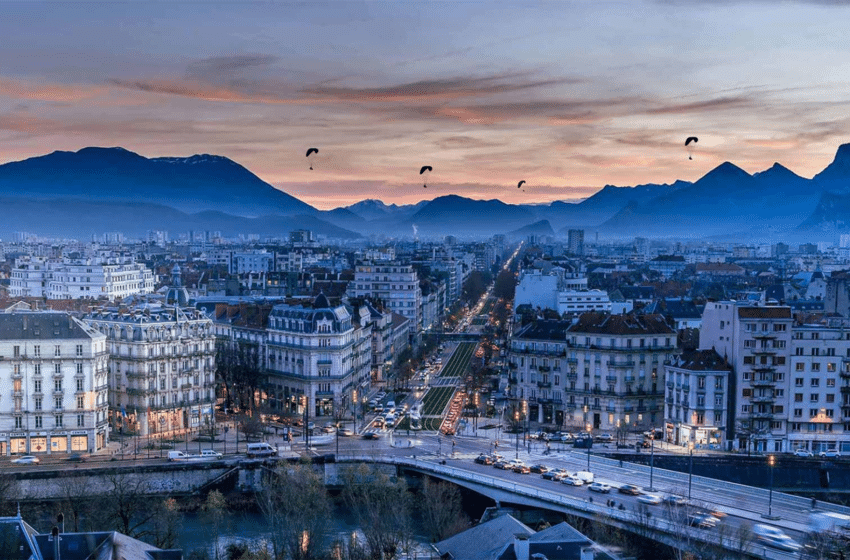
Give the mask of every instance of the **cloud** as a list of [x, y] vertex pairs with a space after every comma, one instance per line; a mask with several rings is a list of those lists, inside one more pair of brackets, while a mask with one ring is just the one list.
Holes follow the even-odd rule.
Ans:
[[193, 62], [187, 67], [187, 75], [193, 75], [214, 76], [224, 74], [230, 75], [244, 70], [264, 67], [272, 65], [280, 59], [277, 56], [268, 54], [239, 54], [237, 55], [210, 57]]
[[754, 98], [747, 96], [735, 96], [731, 97], [724, 97], [708, 100], [682, 104], [669, 105], [647, 109], [647, 113], [656, 115], [698, 113], [729, 110], [753, 106], [755, 102]]
[[562, 78], [543, 80], [528, 79], [530, 73], [514, 73], [472, 78], [460, 77], [441, 79], [423, 80], [415, 82], [372, 88], [336, 87], [322, 86], [303, 89], [303, 93], [313, 98], [351, 102], [385, 102], [418, 101], [429, 99], [451, 99], [508, 93], [579, 82], [574, 78]]
[[262, 92], [250, 91], [246, 88], [218, 86], [197, 80], [135, 80], [109, 79], [108, 83], [113, 86], [125, 89], [157, 94], [172, 95], [197, 99], [207, 101], [235, 103], [280, 104], [297, 104], [299, 100], [269, 92]]
[[24, 100], [69, 103], [92, 99], [106, 94], [108, 90], [104, 86], [71, 84], [61, 84], [37, 82], [4, 78], [0, 78], [0, 96]]

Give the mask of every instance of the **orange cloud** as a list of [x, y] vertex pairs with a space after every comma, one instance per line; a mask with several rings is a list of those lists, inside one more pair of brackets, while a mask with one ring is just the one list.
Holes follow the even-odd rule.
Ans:
[[0, 78], [0, 95], [17, 99], [38, 101], [59, 102], [67, 103], [90, 99], [105, 95], [109, 90], [102, 86], [44, 83]]

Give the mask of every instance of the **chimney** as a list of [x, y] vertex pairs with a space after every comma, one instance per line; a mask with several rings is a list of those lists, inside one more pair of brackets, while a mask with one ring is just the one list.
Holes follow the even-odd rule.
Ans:
[[529, 535], [525, 534], [515, 534], [514, 543], [514, 552], [517, 560], [529, 560], [530, 546], [529, 539]]

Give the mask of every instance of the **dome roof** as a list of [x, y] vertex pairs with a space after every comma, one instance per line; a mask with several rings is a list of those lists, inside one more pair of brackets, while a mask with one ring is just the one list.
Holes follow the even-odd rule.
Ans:
[[313, 304], [314, 309], [327, 309], [331, 307], [330, 303], [328, 299], [321, 291], [314, 301]]

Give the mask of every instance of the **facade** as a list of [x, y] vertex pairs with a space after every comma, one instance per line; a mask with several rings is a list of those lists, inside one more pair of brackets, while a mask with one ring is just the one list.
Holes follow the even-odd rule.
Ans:
[[0, 314], [0, 391], [6, 398], [0, 399], [0, 455], [81, 452], [91, 452], [104, 448], [108, 442], [107, 358], [106, 340], [104, 336], [66, 313], [52, 312], [13, 312]]
[[666, 394], [665, 399], [665, 440], [678, 445], [694, 444], [695, 448], [725, 449], [729, 404], [730, 379], [732, 368], [714, 349], [686, 352], [665, 363]]
[[312, 303], [275, 305], [269, 314], [264, 351], [268, 374], [267, 390], [274, 407], [291, 414], [304, 413], [305, 406], [310, 417], [353, 413], [352, 404], [358, 395], [368, 391], [371, 380], [372, 352], [372, 328], [369, 311], [366, 307], [350, 308], [342, 305], [332, 306], [324, 295], [320, 294]]
[[568, 238], [567, 249], [570, 254], [580, 256], [584, 255], [584, 230], [578, 229], [570, 229], [568, 232]]
[[197, 309], [155, 305], [144, 305], [128, 309], [95, 309], [83, 318], [86, 323], [106, 336], [109, 355], [109, 400], [111, 421], [114, 429], [145, 436], [198, 429], [213, 422], [212, 409], [215, 402], [215, 336], [212, 321]]
[[353, 298], [363, 298], [381, 301], [386, 308], [409, 319], [409, 334], [414, 335], [422, 329], [421, 309], [422, 303], [422, 295], [418, 277], [415, 270], [411, 265], [394, 262], [383, 262], [379, 263], [363, 262], [356, 265], [354, 280], [349, 284], [348, 295]]
[[17, 263], [11, 274], [10, 287], [10, 295], [14, 297], [45, 297], [49, 299], [94, 299], [105, 298], [110, 300], [121, 299], [129, 296], [152, 293], [154, 288], [153, 273], [140, 263], [98, 263], [87, 261], [65, 259], [61, 261], [25, 259]]
[[606, 291], [593, 289], [595, 290], [566, 290], [557, 292], [557, 312], [562, 315], [566, 314], [571, 315], [594, 311], [611, 312], [611, 302]]
[[538, 308], [545, 309], [557, 309], [557, 294], [559, 287], [559, 277], [554, 274], [544, 275], [539, 269], [530, 269], [523, 272], [515, 290], [514, 307], [515, 309], [522, 305], [529, 305], [534, 309]]
[[512, 397], [527, 406], [530, 421], [613, 432], [617, 430], [641, 430], [660, 425], [663, 419], [664, 362], [672, 357], [676, 349], [676, 333], [661, 315], [613, 315], [597, 312], [581, 314], [575, 321], [537, 321], [526, 326], [511, 337], [508, 361]]

